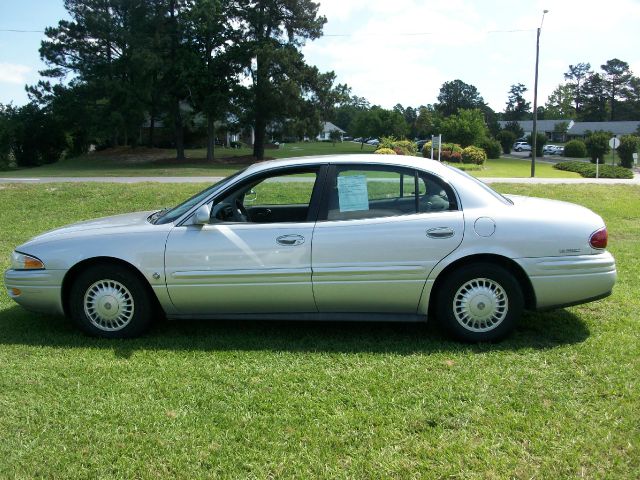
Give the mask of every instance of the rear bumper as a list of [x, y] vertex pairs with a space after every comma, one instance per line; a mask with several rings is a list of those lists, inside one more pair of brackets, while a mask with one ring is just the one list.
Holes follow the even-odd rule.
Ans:
[[590, 302], [605, 297], [610, 294], [616, 281], [617, 275], [614, 257], [608, 252], [604, 252], [599, 254], [574, 256], [534, 258], [525, 258], [516, 260], [528, 275], [531, 281], [536, 299], [536, 309], [542, 310]]
[[26, 309], [38, 312], [60, 315], [64, 315], [61, 292], [63, 278], [66, 273], [66, 270], [7, 270], [4, 275], [4, 280], [8, 294], [11, 298]]

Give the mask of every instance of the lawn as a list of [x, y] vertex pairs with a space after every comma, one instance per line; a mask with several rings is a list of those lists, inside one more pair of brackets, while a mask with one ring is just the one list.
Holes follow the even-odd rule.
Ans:
[[[619, 282], [612, 296], [596, 303], [545, 313], [527, 313], [513, 337], [496, 345], [463, 345], [447, 340], [434, 325], [362, 323], [348, 324], [265, 322], [161, 322], [145, 337], [130, 341], [106, 341], [83, 337], [64, 319], [29, 313], [14, 305], [3, 291], [0, 295], [0, 478], [466, 478], [638, 478], [640, 471], [640, 325], [638, 314], [640, 307], [640, 187], [629, 186], [499, 185], [501, 192], [546, 196], [581, 203], [601, 214], [610, 226], [610, 248], [619, 263]], [[51, 185], [0, 185], [0, 267], [6, 268], [12, 248], [35, 233], [66, 223], [100, 215], [172, 204], [196, 191], [200, 185]]]
[[[21, 177], [104, 176], [226, 176], [245, 166], [251, 153], [250, 149], [216, 149], [216, 158], [226, 157], [224, 161], [218, 160], [214, 163], [208, 163], [203, 160], [206, 155], [205, 150], [187, 150], [187, 159], [183, 162], [174, 162], [175, 151], [158, 149], [118, 150], [109, 153], [101, 152], [63, 160], [57, 163], [34, 168], [0, 172], [0, 177]], [[361, 144], [350, 142], [339, 143], [334, 146], [330, 143], [311, 142], [309, 143], [286, 144], [277, 149], [268, 149], [265, 153], [268, 158], [288, 158], [298, 156], [372, 153], [375, 148], [367, 145], [361, 150]], [[484, 168], [461, 166], [468, 169], [470, 174], [480, 177], [502, 177], [513, 178], [530, 176], [530, 160], [502, 158], [493, 160], [488, 160]], [[535, 167], [537, 177], [562, 178], [579, 178], [578, 174], [553, 169], [551, 164], [538, 162]]]

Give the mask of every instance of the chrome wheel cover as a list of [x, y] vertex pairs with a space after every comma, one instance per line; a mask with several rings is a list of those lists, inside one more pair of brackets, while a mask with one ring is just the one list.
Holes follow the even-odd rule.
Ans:
[[123, 329], [130, 323], [133, 318], [134, 312], [134, 302], [133, 297], [128, 289], [121, 283], [114, 280], [104, 279], [92, 284], [86, 291], [83, 302], [85, 314], [93, 326], [103, 331], [117, 331]]
[[467, 282], [460, 287], [453, 298], [453, 314], [458, 323], [468, 331], [477, 332], [487, 332], [496, 328], [503, 322], [507, 315], [509, 306], [507, 294], [500, 284], [493, 280], [486, 278], [477, 278]]

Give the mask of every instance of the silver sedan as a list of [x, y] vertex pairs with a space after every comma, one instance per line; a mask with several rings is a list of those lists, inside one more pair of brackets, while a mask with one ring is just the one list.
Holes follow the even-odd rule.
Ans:
[[88, 334], [113, 338], [131, 337], [141, 334], [159, 314], [169, 318], [427, 321], [428, 317], [439, 321], [454, 337], [466, 341], [499, 340], [514, 328], [524, 309], [541, 310], [588, 302], [610, 295], [616, 279], [615, 259], [606, 251], [607, 231], [602, 218], [586, 208], [564, 202], [499, 194], [463, 172], [431, 160], [404, 156], [361, 155], [355, 156], [310, 157], [260, 163], [227, 178], [169, 210], [134, 213], [87, 221], [44, 233], [17, 247], [4, 280], [10, 296], [27, 309], [69, 316]]

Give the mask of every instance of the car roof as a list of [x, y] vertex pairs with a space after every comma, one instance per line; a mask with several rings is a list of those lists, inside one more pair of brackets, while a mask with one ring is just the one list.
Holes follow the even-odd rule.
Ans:
[[261, 171], [288, 166], [306, 166], [326, 164], [359, 164], [357, 163], [401, 166], [429, 171], [442, 176], [448, 176], [448, 168], [436, 160], [421, 157], [400, 155], [360, 154], [342, 154], [340, 155], [325, 155], [298, 157], [260, 162], [252, 165], [246, 170], [247, 174], [255, 173]]

